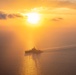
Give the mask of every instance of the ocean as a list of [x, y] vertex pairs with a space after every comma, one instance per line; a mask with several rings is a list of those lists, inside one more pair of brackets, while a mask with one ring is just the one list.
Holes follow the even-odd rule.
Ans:
[[2, 68], [0, 67], [1, 74], [0, 75], [76, 75], [76, 47], [71, 47], [73, 48], [68, 48], [53, 50], [47, 50], [40, 54], [25, 54], [23, 51], [21, 54], [21, 51], [19, 56], [19, 54], [17, 55], [14, 54], [12, 57], [10, 54], [10, 58], [7, 59], [9, 60], [4, 60], [5, 62], [1, 64], [3, 64]]
[[59, 50], [61, 49], [57, 50], [53, 50], [45, 51], [44, 53], [40, 54], [35, 54], [25, 55], [23, 58], [23, 64], [22, 68], [21, 75], [76, 75], [76, 47], [72, 47], [72, 48], [63, 49]]

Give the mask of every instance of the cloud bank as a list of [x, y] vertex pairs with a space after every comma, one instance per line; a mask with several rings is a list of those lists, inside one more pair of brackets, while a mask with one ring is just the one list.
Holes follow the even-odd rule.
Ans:
[[59, 17], [57, 18], [53, 18], [52, 21], [60, 21], [64, 19], [60, 17]]
[[15, 18], [21, 18], [24, 17], [20, 14], [8, 14], [4, 12], [0, 11], [0, 20], [3, 20]]

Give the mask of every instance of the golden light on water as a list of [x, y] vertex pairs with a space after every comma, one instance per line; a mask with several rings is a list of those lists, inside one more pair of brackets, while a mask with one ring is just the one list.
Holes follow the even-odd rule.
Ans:
[[26, 62], [25, 60], [26, 64], [25, 75], [38, 75], [38, 74], [35, 62], [32, 58], [32, 56], [26, 56]]
[[38, 57], [40, 56], [34, 55], [26, 55], [23, 59], [24, 63], [23, 61], [23, 65], [22, 68], [23, 66], [22, 70], [22, 74], [20, 75], [42, 75], [40, 70], [41, 70], [40, 68], [40, 64], [38, 60]]

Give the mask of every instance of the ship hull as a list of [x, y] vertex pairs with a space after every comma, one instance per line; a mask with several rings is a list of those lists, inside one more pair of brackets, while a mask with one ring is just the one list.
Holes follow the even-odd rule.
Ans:
[[25, 51], [26, 54], [31, 54], [29, 53], [34, 54], [40, 54], [44, 52], [39, 50], [34, 51], [30, 50], [31, 51]]

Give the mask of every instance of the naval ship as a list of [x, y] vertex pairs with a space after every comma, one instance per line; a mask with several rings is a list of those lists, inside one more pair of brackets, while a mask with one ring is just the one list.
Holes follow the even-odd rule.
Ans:
[[33, 54], [40, 54], [44, 51], [38, 50], [34, 47], [35, 48], [30, 49], [32, 50], [25, 51], [26, 54], [30, 54], [28, 53]]

